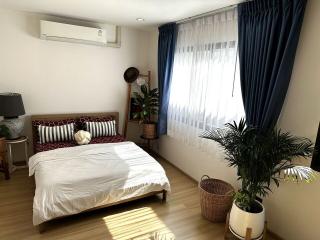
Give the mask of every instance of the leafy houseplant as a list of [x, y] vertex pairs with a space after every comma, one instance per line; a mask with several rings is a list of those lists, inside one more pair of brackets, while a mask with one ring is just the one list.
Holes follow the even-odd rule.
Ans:
[[151, 139], [156, 137], [156, 123], [152, 121], [152, 116], [158, 114], [159, 102], [159, 95], [158, 90], [157, 88], [150, 90], [148, 86], [146, 85], [142, 85], [141, 88], [141, 94], [137, 92], [134, 92], [134, 103], [137, 107], [139, 109], [138, 111], [134, 113], [133, 118], [139, 120], [139, 122], [143, 124], [143, 135], [145, 138], [149, 138]]
[[2, 158], [4, 158], [5, 155], [6, 145], [5, 139], [8, 138], [10, 138], [10, 132], [8, 128], [4, 125], [0, 125], [0, 162]]
[[282, 132], [279, 130], [272, 130], [263, 132], [256, 128], [247, 126], [243, 118], [238, 124], [234, 122], [226, 124], [226, 128], [203, 133], [201, 137], [215, 141], [224, 149], [229, 166], [237, 168], [238, 174], [238, 179], [241, 180], [241, 188], [235, 195], [235, 199], [230, 216], [230, 228], [231, 224], [232, 211], [234, 207], [239, 208], [247, 213], [257, 213], [264, 212], [263, 205], [256, 201], [258, 196], [265, 197], [271, 191], [270, 186], [272, 181], [279, 187], [279, 179], [286, 179], [301, 180], [309, 182], [315, 178], [314, 172], [310, 168], [301, 166], [295, 166], [292, 161], [298, 157], [310, 158], [313, 151], [312, 142], [306, 138], [295, 137], [286, 132]]
[[0, 139], [5, 138], [10, 138], [10, 132], [8, 128], [9, 127], [7, 127], [4, 125], [0, 125]]

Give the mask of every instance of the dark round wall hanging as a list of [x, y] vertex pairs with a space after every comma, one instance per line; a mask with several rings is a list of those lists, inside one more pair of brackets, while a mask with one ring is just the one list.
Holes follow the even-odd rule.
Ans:
[[139, 75], [139, 70], [137, 68], [133, 67], [129, 67], [124, 73], [124, 78], [126, 82], [131, 83], [135, 81], [135, 79], [136, 81]]

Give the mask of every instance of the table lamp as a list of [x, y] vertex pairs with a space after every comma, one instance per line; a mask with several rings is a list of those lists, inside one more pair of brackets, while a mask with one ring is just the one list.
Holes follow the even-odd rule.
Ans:
[[4, 118], [0, 123], [0, 125], [4, 125], [9, 129], [10, 133], [10, 139], [16, 139], [20, 137], [24, 127], [24, 118], [18, 117], [25, 114], [25, 111], [23, 103], [21, 94], [15, 93], [0, 93], [0, 116], [3, 116]]

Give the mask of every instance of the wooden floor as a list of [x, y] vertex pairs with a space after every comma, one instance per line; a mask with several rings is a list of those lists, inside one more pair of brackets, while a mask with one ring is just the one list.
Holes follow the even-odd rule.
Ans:
[[82, 239], [86, 240], [101, 239], [115, 239], [119, 240], [132, 239], [140, 240], [145, 239], [157, 240], [190, 239], [194, 239], [199, 240], [204, 239], [217, 240], [224, 239], [224, 224], [214, 224], [202, 218], [200, 213], [198, 189], [197, 184], [174, 167], [163, 160], [159, 160], [165, 169], [171, 183], [172, 191], [168, 196], [166, 204], [161, 204], [160, 197], [153, 197], [105, 209], [98, 210], [50, 222], [46, 226], [46, 232], [39, 234], [38, 229], [32, 225], [32, 206], [34, 191], [34, 186], [32, 178], [28, 177], [27, 169], [19, 170], [13, 173], [11, 180], [7, 181], [0, 175], [0, 240], [23, 239], [58, 239], [69, 240]]

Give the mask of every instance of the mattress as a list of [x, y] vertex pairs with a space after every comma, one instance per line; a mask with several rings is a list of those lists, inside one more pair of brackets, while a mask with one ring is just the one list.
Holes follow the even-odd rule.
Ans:
[[164, 170], [160, 164], [138, 146], [132, 142], [121, 142], [119, 143], [93, 144], [80, 146], [62, 148], [38, 153], [31, 157], [29, 161], [29, 176], [35, 175], [36, 188], [33, 205], [33, 224], [37, 225], [55, 218], [75, 214], [93, 208], [143, 195], [151, 192], [165, 190], [170, 192], [170, 185]]

